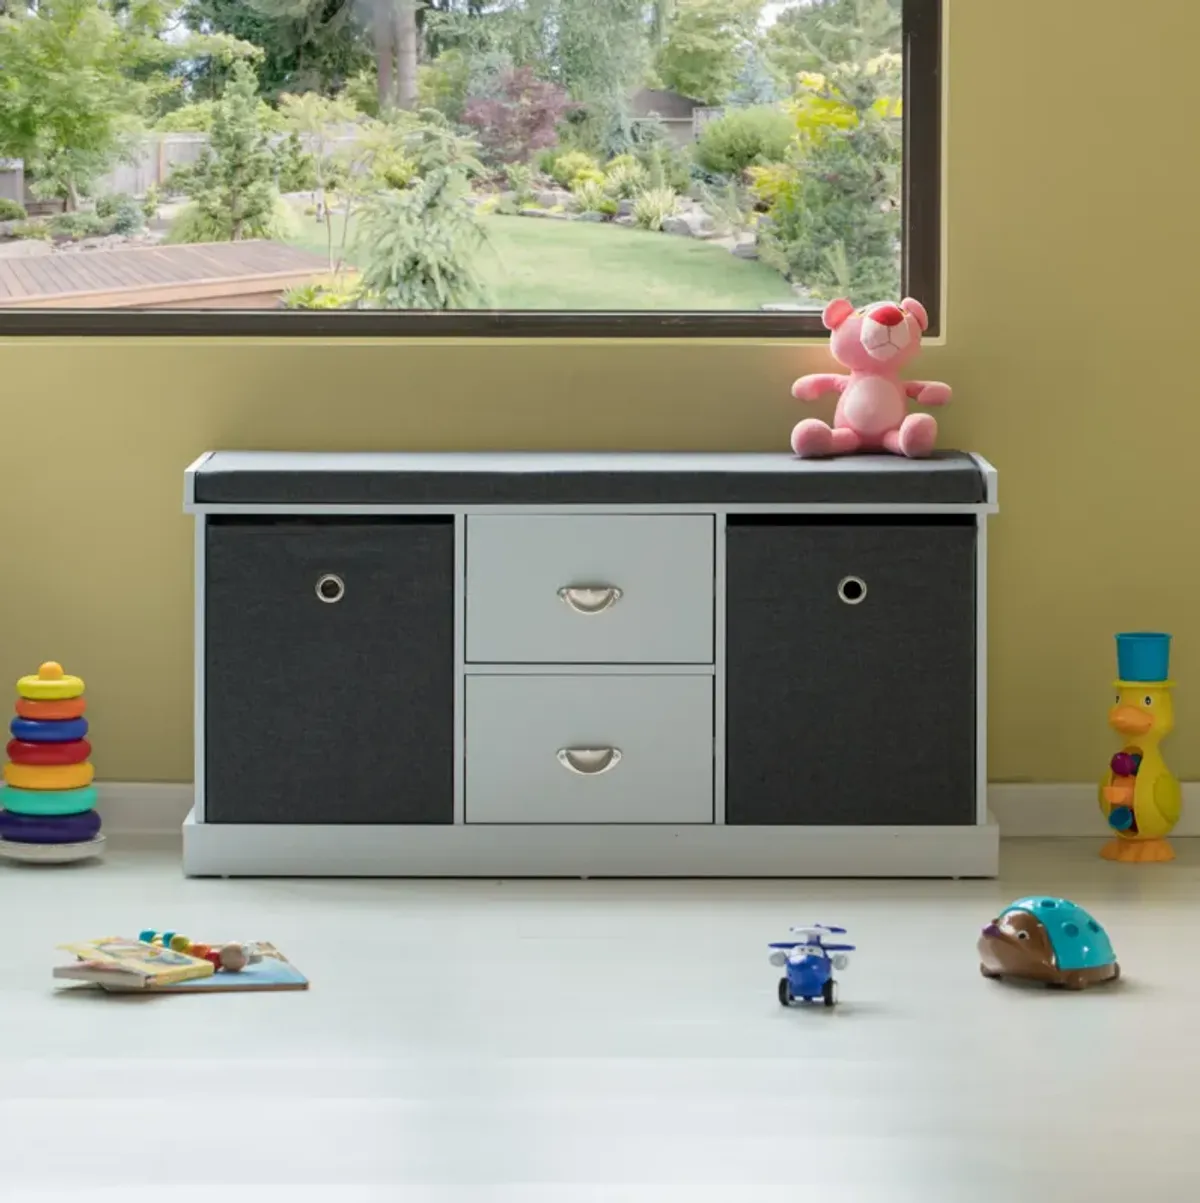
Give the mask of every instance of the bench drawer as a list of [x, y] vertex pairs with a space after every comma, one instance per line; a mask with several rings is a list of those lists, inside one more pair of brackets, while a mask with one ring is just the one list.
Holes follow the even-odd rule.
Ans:
[[469, 663], [592, 664], [712, 663], [713, 658], [714, 518], [704, 515], [620, 516], [612, 515], [471, 516], [467, 521], [466, 652]]
[[479, 676], [468, 677], [466, 684], [466, 748], [465, 815], [467, 823], [709, 823], [713, 821], [713, 680], [709, 675], [647, 676]]

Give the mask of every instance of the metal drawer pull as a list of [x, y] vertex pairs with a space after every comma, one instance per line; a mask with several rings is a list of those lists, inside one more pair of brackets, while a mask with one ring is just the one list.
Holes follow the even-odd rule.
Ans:
[[862, 603], [866, 598], [868, 592], [866, 583], [859, 576], [847, 576], [840, 581], [838, 587], [838, 598], [847, 605], [857, 605]]
[[557, 591], [559, 598], [575, 612], [585, 615], [600, 614], [614, 606], [623, 596], [623, 590], [614, 586], [564, 586]]
[[565, 748], [558, 751], [557, 759], [569, 771], [578, 775], [594, 776], [608, 772], [622, 760], [622, 752], [616, 748], [587, 749], [583, 748]]
[[328, 573], [321, 576], [316, 582], [315, 591], [317, 598], [322, 602], [328, 604], [334, 604], [341, 601], [345, 594], [346, 589], [344, 580], [336, 574]]

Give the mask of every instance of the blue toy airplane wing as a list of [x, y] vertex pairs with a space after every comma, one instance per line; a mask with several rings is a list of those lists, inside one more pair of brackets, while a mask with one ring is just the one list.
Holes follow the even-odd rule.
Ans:
[[789, 950], [794, 948], [805, 942], [801, 941], [790, 941], [788, 942], [777, 942], [771, 943], [767, 946], [772, 949]]
[[826, 951], [855, 951], [857, 946], [846, 944], [824, 944], [820, 946]]

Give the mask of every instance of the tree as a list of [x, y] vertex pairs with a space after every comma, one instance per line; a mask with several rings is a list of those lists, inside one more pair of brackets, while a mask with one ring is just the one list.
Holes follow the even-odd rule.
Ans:
[[790, 92], [801, 72], [820, 72], [829, 64], [853, 62], [886, 51], [901, 52], [902, 0], [823, 0], [805, 0], [805, 2], [785, 10], [770, 28], [766, 37], [766, 53], [773, 66], [789, 83]]
[[[800, 91], [789, 107], [797, 130], [783, 178], [775, 182], [771, 222], [761, 242], [763, 259], [819, 296], [845, 295], [857, 304], [884, 297], [895, 297], [900, 287], [900, 221], [902, 57], [897, 53], [873, 53], [865, 41], [847, 40], [856, 55], [852, 61], [826, 64], [823, 74], [803, 73], [799, 78]], [[887, 7], [891, 0], [854, 0], [860, 30]]]
[[[371, 42], [362, 24], [356, 17], [353, 0], [329, 0], [288, 9], [266, 7], [247, 0], [185, 0], [181, 14], [186, 27], [199, 34], [225, 34], [260, 48], [258, 71], [260, 91], [271, 100], [286, 92], [299, 93], [312, 90], [331, 95], [371, 62]], [[194, 96], [216, 98], [223, 88], [228, 75], [227, 66], [210, 60], [189, 63], [186, 72]]]
[[189, 189], [201, 227], [218, 233], [222, 239], [234, 241], [261, 236], [271, 221], [277, 196], [274, 181], [274, 160], [261, 120], [256, 76], [253, 68], [243, 62], [233, 65], [223, 97], [215, 104], [209, 147], [190, 175]]
[[573, 106], [564, 89], [555, 84], [537, 79], [530, 67], [508, 71], [502, 80], [498, 96], [473, 98], [467, 102], [463, 115], [464, 123], [476, 129], [483, 150], [492, 163], [527, 163], [536, 151], [556, 145], [558, 135], [557, 125]]
[[666, 36], [656, 58], [657, 73], [667, 87], [708, 104], [723, 103], [734, 89], [755, 40], [764, 0], [678, 0], [666, 30]]
[[245, 0], [259, 13], [275, 21], [289, 22], [315, 30], [324, 29], [327, 36], [344, 36], [346, 22], [355, 17], [368, 32], [375, 60], [379, 109], [383, 113], [396, 108], [411, 110], [416, 105], [419, 34], [417, 13], [421, 0], [344, 0], [337, 9], [336, 18], [323, 23], [324, 16], [333, 0]]
[[133, 43], [111, 12], [96, 0], [41, 0], [36, 10], [13, 6], [0, 20], [0, 157], [22, 158], [39, 192], [64, 198], [69, 209], [74, 209], [93, 181], [120, 157], [148, 102], [151, 89], [128, 78], [126, 71], [136, 59]]
[[410, 184], [402, 190], [379, 190], [368, 197], [359, 217], [357, 241], [362, 251], [360, 282], [362, 305], [379, 308], [448, 310], [470, 308], [486, 300], [486, 288], [475, 267], [475, 258], [485, 239], [483, 228], [468, 200], [469, 179], [483, 169], [475, 157], [475, 143], [456, 134], [444, 119], [425, 115], [420, 118], [400, 116], [400, 145], [416, 169]]

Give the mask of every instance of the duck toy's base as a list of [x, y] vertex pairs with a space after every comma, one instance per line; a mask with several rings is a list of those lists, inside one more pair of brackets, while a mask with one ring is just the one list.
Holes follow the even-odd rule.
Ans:
[[1128, 863], [1163, 863], [1173, 861], [1176, 855], [1170, 843], [1165, 839], [1132, 840], [1128, 839], [1114, 838], [1105, 844], [1101, 849], [1100, 854], [1104, 859]]

